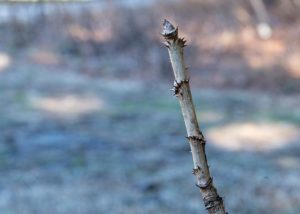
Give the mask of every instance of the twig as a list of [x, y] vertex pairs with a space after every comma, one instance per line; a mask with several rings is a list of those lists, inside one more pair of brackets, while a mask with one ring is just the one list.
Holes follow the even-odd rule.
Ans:
[[183, 51], [186, 41], [182, 38], [178, 38], [178, 28], [176, 28], [168, 21], [164, 19], [162, 36], [165, 38], [165, 45], [168, 49], [169, 54], [175, 78], [174, 85], [174, 95], [178, 98], [181, 108], [187, 132], [193, 160], [194, 166], [193, 173], [195, 176], [197, 181], [196, 186], [199, 187], [206, 208], [210, 214], [225, 214], [225, 210], [222, 198], [218, 194], [216, 189], [213, 184], [213, 180], [210, 174], [205, 152], [205, 140], [203, 135], [199, 128], [192, 99], [189, 82], [189, 74], [184, 62]]
[[255, 12], [258, 19], [259, 23], [257, 26], [257, 32], [260, 38], [263, 39], [269, 39], [272, 35], [272, 29], [269, 23], [269, 19], [266, 7], [263, 1], [261, 0], [250, 0], [250, 3], [253, 8], [254, 12]]

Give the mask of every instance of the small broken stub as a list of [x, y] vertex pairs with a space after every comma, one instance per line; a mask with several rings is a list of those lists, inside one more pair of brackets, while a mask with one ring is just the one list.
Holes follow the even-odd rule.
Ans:
[[198, 165], [196, 169], [195, 167], [192, 171], [192, 174], [195, 175], [198, 173], [200, 173], [201, 169], [200, 165], [199, 167]]
[[177, 42], [178, 42], [178, 44], [182, 47], [186, 47], [187, 46], [186, 43], [187, 41], [183, 38], [179, 38]]
[[166, 38], [164, 39], [176, 39], [178, 35], [178, 28], [175, 28], [168, 20], [164, 19], [163, 26], [163, 30], [161, 34]]

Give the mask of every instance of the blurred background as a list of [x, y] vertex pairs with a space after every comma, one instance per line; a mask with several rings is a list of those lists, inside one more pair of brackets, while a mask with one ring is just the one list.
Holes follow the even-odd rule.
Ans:
[[297, 214], [300, 208], [300, 130], [300, 0], [174, 0], [158, 1], [154, 0], [42, 1], [17, 1], [1, 0], [0, 8], [0, 212], [4, 214], [42, 214], [157, 213], [206, 213], [192, 173], [193, 165], [180, 108], [170, 89], [173, 83], [173, 76], [166, 48], [161, 43], [161, 27], [164, 17], [179, 26], [180, 35], [186, 38], [188, 45], [185, 49], [186, 62], [190, 69], [191, 85], [200, 125], [207, 139], [207, 152], [210, 168], [220, 195], [224, 197], [227, 212], [242, 214], [250, 213]]

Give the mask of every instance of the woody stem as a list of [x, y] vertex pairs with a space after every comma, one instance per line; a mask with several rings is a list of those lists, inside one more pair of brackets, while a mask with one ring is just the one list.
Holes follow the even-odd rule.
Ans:
[[165, 45], [168, 50], [174, 74], [175, 78], [174, 85], [174, 94], [178, 99], [181, 109], [187, 133], [192, 155], [194, 165], [193, 172], [196, 178], [196, 186], [198, 186], [202, 195], [205, 207], [210, 214], [225, 214], [225, 209], [222, 198], [218, 195], [217, 190], [214, 186], [212, 177], [211, 177], [207, 161], [205, 150], [205, 139], [199, 127], [197, 120], [190, 87], [188, 70], [185, 65], [183, 51], [186, 41], [182, 38], [178, 38], [178, 28], [176, 28], [169, 22], [166, 19], [163, 24], [163, 30], [162, 34], [165, 40]]

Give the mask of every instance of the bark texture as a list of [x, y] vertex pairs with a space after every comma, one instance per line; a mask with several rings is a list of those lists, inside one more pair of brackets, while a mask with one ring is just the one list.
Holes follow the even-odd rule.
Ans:
[[199, 187], [204, 203], [205, 207], [210, 214], [225, 214], [225, 209], [222, 198], [218, 194], [216, 189], [213, 184], [213, 180], [210, 174], [205, 151], [205, 139], [201, 131], [200, 131], [196, 116], [189, 83], [189, 77], [188, 70], [185, 65], [183, 54], [183, 49], [186, 42], [183, 38], [178, 38], [178, 28], [176, 28], [169, 22], [166, 19], [163, 24], [163, 30], [162, 34], [165, 39], [164, 43], [168, 50], [174, 74], [175, 78], [173, 89], [174, 91], [174, 95], [178, 98], [183, 116], [187, 133], [187, 138], [189, 142], [191, 150], [194, 165], [193, 172], [196, 178], [196, 186]]

